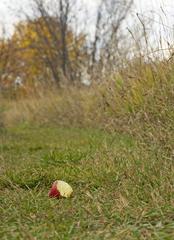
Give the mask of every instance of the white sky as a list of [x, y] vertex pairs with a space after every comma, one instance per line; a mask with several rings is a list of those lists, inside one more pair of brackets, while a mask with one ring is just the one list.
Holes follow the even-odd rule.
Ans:
[[[156, 16], [155, 20], [158, 28], [160, 29], [161, 25], [156, 22], [163, 22], [166, 26], [166, 31], [173, 28], [174, 26], [174, 0], [134, 0], [136, 5], [132, 12], [136, 14], [136, 12], [141, 13], [145, 16], [151, 16], [153, 19], [155, 15]], [[31, 0], [0, 0], [0, 24], [5, 24], [8, 33], [12, 33], [13, 29], [13, 24], [14, 24], [18, 21], [18, 17], [16, 16], [20, 14], [21, 7], [22, 8], [27, 9], [29, 1]], [[96, 4], [100, 2], [100, 0], [81, 0], [81, 2], [83, 1], [86, 5], [92, 17], [95, 13]], [[91, 26], [92, 24], [92, 19], [91, 21]], [[165, 15], [163, 12], [164, 9]], [[153, 14], [151, 13], [153, 10]]]

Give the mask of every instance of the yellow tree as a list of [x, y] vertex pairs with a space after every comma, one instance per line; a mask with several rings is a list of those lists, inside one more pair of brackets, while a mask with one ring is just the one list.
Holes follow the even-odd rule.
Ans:
[[[18, 66], [18, 69], [20, 69], [20, 76], [26, 79], [29, 83], [37, 82], [37, 80], [46, 80], [51, 79], [59, 85], [61, 80], [65, 77], [69, 78], [69, 76], [76, 73], [78, 69], [79, 64], [85, 56], [83, 49], [85, 43], [85, 39], [84, 35], [75, 36], [73, 32], [70, 28], [67, 30], [66, 37], [66, 47], [67, 51], [65, 60], [63, 54], [64, 47], [61, 40], [61, 29], [60, 25], [58, 21], [52, 17], [48, 17], [45, 19], [41, 17], [31, 21], [21, 22], [17, 25], [14, 33], [11, 40], [18, 50], [16, 51], [15, 56], [15, 61]], [[66, 71], [67, 75], [65, 76], [64, 61], [66, 61]]]

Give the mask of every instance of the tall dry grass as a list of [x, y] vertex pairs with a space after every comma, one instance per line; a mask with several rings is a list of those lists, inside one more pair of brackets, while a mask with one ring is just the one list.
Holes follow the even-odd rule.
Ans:
[[51, 89], [46, 91], [42, 91], [38, 94], [34, 94], [27, 97], [14, 100], [4, 101], [3, 107], [7, 110], [3, 112], [4, 122], [6, 126], [12, 126], [19, 123], [54, 124], [68, 126], [98, 127], [106, 129], [110, 131], [118, 131], [127, 132], [144, 138], [147, 137], [153, 141], [166, 142], [171, 137], [174, 124], [174, 111], [173, 107], [174, 97], [174, 67], [172, 62], [163, 61], [156, 63], [142, 63], [132, 62], [123, 70], [117, 73], [110, 74], [107, 79], [98, 85], [94, 83], [91, 87], [87, 88], [71, 87], [61, 90]]

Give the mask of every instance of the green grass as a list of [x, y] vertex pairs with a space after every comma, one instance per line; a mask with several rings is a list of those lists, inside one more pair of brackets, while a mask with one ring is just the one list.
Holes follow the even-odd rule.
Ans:
[[[111, 134], [95, 129], [88, 129], [20, 126], [0, 132], [0, 216], [1, 220], [0, 227], [0, 235], [2, 240], [9, 239], [83, 239], [88, 240], [127, 239], [163, 239], [170, 240], [174, 239], [174, 173], [173, 156], [159, 145], [142, 144], [132, 137], [127, 135]], [[52, 182], [57, 179], [64, 180], [71, 184], [74, 190], [73, 196], [69, 199], [48, 199], [48, 192]]]

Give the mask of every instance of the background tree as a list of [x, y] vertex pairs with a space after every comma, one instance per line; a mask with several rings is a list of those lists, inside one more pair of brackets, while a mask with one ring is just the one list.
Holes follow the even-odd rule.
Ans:
[[128, 16], [130, 12], [130, 10], [133, 5], [133, 0], [101, 0], [97, 10], [97, 14], [94, 39], [92, 43], [91, 65], [96, 68], [95, 64], [100, 62], [100, 68], [108, 66], [118, 65], [120, 52], [121, 51], [120, 47], [122, 42], [125, 38], [125, 34], [124, 23]]
[[[85, 35], [81, 33], [77, 35], [74, 30], [72, 26], [73, 12], [73, 0], [62, 0], [47, 2], [39, 0], [34, 0], [33, 11], [36, 19], [43, 19], [35, 25], [35, 30], [42, 44], [43, 49], [49, 49], [44, 55], [44, 59], [47, 66], [50, 70], [57, 85], [60, 85], [60, 80], [65, 79], [70, 83], [74, 82], [77, 78], [77, 74], [79, 63], [82, 59], [84, 57]], [[47, 34], [44, 34], [46, 30]]]
[[83, 46], [85, 42], [85, 38], [83, 35], [79, 35], [78, 40], [76, 37], [76, 46], [74, 46], [74, 35], [73, 31], [69, 27], [66, 31], [66, 54], [64, 53], [65, 49], [64, 44], [62, 41], [61, 32], [62, 32], [60, 24], [56, 18], [52, 16], [44, 16], [44, 15], [34, 20], [30, 20], [18, 24], [13, 35], [12, 40], [18, 50], [15, 55], [17, 64], [21, 67], [21, 71], [19, 75], [31, 82], [37, 82], [37, 79], [48, 83], [48, 79], [60, 86], [62, 80], [66, 79], [68, 81], [75, 79], [75, 75], [78, 69], [77, 67], [79, 59], [84, 57]]

